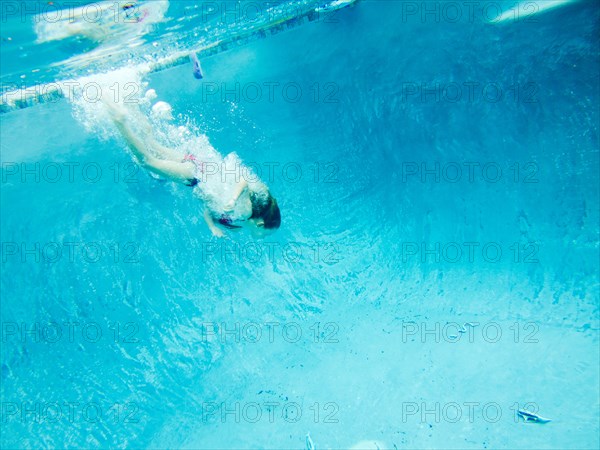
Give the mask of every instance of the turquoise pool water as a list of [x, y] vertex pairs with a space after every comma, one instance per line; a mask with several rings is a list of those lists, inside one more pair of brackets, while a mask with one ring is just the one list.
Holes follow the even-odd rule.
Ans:
[[[282, 229], [261, 241], [242, 231], [222, 241], [212, 237], [202, 219], [202, 205], [189, 188], [154, 178], [136, 166], [119, 139], [85, 101], [54, 98], [39, 105], [4, 103], [1, 116], [2, 448], [267, 448], [272, 449], [425, 448], [599, 448], [598, 245], [598, 8], [593, 2], [576, 2], [515, 23], [488, 24], [498, 8], [508, 10], [514, 2], [480, 2], [469, 16], [467, 3], [458, 2], [459, 20], [444, 3], [361, 0], [352, 6], [295, 23], [285, 11], [252, 15], [249, 2], [240, 3], [248, 15], [220, 16], [234, 2], [170, 1], [162, 20], [131, 41], [129, 36], [98, 44], [76, 39], [37, 43], [31, 15], [11, 15], [4, 2], [1, 57], [3, 92], [152, 62], [229, 39], [229, 44], [201, 57], [204, 80], [194, 79], [191, 64], [179, 64], [141, 77], [174, 110], [174, 127], [182, 126], [186, 137], [205, 135], [219, 153], [237, 152], [267, 183], [282, 209]], [[525, 423], [518, 410], [527, 410], [553, 421]], [[240, 43], [232, 38], [262, 29], [270, 30]], [[323, 2], [304, 2], [299, 15], [323, 6]], [[286, 20], [284, 29], [267, 28], [276, 19]], [[100, 53], [115, 44], [114, 53]]]

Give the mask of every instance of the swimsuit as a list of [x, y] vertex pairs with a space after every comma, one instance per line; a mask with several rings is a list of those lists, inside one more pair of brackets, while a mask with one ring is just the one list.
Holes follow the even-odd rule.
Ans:
[[[197, 171], [201, 172], [199, 173], [204, 173], [204, 163], [200, 161], [192, 154], [186, 154], [181, 162], [185, 162], [190, 161], [196, 166]], [[193, 177], [195, 178], [188, 179], [186, 183], [187, 186], [193, 187], [197, 185], [200, 181], [197, 177]]]
[[219, 223], [229, 229], [242, 228], [241, 226], [234, 224], [237, 222], [241, 222], [245, 220], [241, 219], [235, 220], [230, 217], [230, 216], [226, 214], [222, 214], [220, 218], [216, 219]]

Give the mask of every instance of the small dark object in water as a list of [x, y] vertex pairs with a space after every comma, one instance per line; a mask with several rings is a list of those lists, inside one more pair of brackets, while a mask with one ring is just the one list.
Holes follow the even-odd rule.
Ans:
[[551, 419], [544, 418], [532, 412], [524, 410], [519, 409], [517, 412], [519, 416], [523, 418], [525, 422], [547, 423], [551, 421]]
[[190, 59], [193, 65], [193, 74], [196, 79], [202, 79], [203, 77], [202, 69], [200, 63], [200, 62], [195, 53], [191, 53], [190, 55]]

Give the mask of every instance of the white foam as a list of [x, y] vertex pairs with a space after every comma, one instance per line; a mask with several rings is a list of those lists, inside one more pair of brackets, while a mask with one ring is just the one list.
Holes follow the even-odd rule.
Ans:
[[88, 132], [95, 133], [104, 138], [116, 134], [109, 112], [101, 100], [110, 101], [138, 108], [142, 102], [145, 85], [142, 80], [143, 75], [147, 73], [149, 69], [146, 64], [126, 67], [112, 71], [79, 78], [75, 80], [69, 80], [59, 83], [65, 96], [73, 104], [73, 116], [85, 127]]

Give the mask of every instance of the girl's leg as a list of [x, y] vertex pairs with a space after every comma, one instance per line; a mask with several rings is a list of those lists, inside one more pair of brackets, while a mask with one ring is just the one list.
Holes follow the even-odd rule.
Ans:
[[154, 139], [152, 125], [146, 116], [142, 113], [137, 105], [133, 104], [126, 106], [122, 103], [115, 103], [110, 100], [103, 100], [108, 109], [115, 124], [123, 136], [131, 147], [135, 147], [136, 156], [143, 156], [146, 158], [150, 156], [160, 159], [178, 162], [182, 161], [184, 155], [177, 151], [159, 143]]
[[[132, 122], [128, 118], [128, 111], [124, 108], [122, 104], [116, 104], [110, 100], [104, 102], [108, 109], [112, 119], [115, 125], [128, 144], [134, 154], [141, 164], [152, 171], [175, 181], [186, 181], [194, 178], [195, 167], [193, 163], [189, 162], [182, 162], [182, 157], [176, 151], [163, 146], [157, 143], [151, 135], [141, 137], [134, 128]], [[151, 131], [150, 123], [148, 122], [141, 124], [143, 128], [149, 127]], [[178, 159], [174, 160], [167, 157], [171, 155], [178, 155]], [[138, 109], [137, 113], [140, 115], [142, 120], [147, 120]]]

